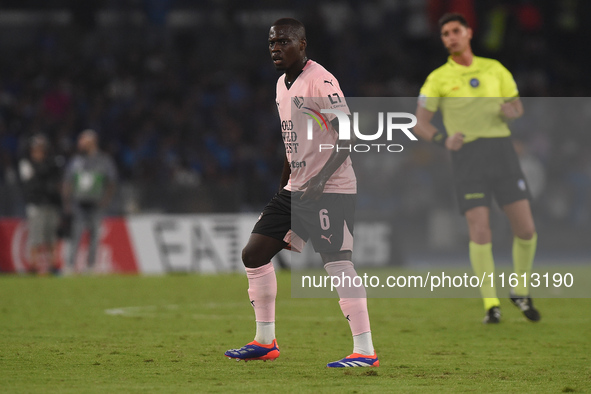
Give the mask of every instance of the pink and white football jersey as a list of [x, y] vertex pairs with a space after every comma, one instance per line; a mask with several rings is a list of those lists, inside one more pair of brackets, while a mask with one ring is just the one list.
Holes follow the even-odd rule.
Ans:
[[[349, 116], [349, 110], [343, 94], [335, 77], [322, 66], [314, 61], [309, 60], [299, 75], [288, 89], [285, 83], [285, 73], [277, 80], [276, 101], [281, 122], [282, 133], [287, 159], [290, 165], [291, 173], [286, 189], [295, 192], [314, 175], [318, 174], [334, 150], [325, 148], [328, 144], [336, 147], [338, 140], [338, 133], [330, 123], [337, 115], [331, 114], [320, 114], [322, 109], [340, 110]], [[323, 192], [327, 193], [356, 194], [356, 179], [350, 157], [347, 157], [343, 164], [337, 169], [327, 182]], [[312, 139], [308, 139], [308, 119], [312, 119]], [[324, 148], [320, 151], [321, 143]]]

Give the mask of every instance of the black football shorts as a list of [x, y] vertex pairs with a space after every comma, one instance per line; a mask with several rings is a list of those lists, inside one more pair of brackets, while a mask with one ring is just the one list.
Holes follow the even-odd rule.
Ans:
[[[315, 251], [319, 253], [329, 253], [353, 250], [353, 237], [356, 194], [342, 194], [326, 193], [317, 201], [300, 199], [302, 192], [291, 192], [283, 189], [274, 196], [264, 209], [252, 232], [285, 241], [291, 245], [293, 250], [300, 251], [304, 242], [311, 240]], [[301, 246], [296, 242], [295, 238], [302, 242]]]
[[500, 138], [481, 138], [465, 144], [460, 150], [452, 153], [452, 163], [455, 188], [461, 214], [472, 208], [479, 206], [491, 207], [493, 197], [500, 207], [524, 199], [531, 199], [531, 195], [521, 168], [510, 137]]

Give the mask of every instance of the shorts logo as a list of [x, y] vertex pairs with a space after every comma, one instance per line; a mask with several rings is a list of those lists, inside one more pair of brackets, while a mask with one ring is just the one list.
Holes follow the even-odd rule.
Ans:
[[465, 200], [477, 199], [481, 199], [485, 197], [485, 194], [483, 193], [468, 193], [464, 195]]
[[472, 78], [470, 81], [470, 85], [474, 88], [478, 87], [479, 85], [479, 80], [476, 78]]
[[521, 180], [518, 180], [517, 185], [520, 190], [525, 191], [526, 189], [526, 184], [524, 180], [523, 179], [519, 179]]
[[331, 243], [331, 238], [333, 234], [330, 234], [329, 237], [327, 237], [323, 235], [321, 235], [321, 239], [323, 239], [327, 240], [330, 245]]

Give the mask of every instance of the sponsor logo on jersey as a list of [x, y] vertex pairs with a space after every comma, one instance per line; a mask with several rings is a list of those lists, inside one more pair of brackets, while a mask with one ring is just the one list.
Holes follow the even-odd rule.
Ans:
[[290, 168], [299, 168], [306, 167], [306, 161], [290, 161], [289, 164]]

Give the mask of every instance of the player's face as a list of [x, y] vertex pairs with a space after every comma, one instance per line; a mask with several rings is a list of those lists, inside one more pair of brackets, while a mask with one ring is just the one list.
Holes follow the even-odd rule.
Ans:
[[472, 30], [464, 26], [460, 23], [456, 21], [451, 21], [444, 25], [441, 30], [441, 38], [444, 45], [450, 54], [455, 55], [459, 55], [469, 48], [472, 35]]
[[303, 58], [305, 53], [305, 40], [298, 39], [288, 26], [272, 26], [269, 33], [269, 50], [276, 69], [280, 71], [285, 71], [289, 70], [293, 67], [301, 64]]
[[90, 152], [94, 146], [95, 142], [94, 138], [88, 135], [81, 135], [78, 141], [78, 150], [82, 153], [86, 154]]

